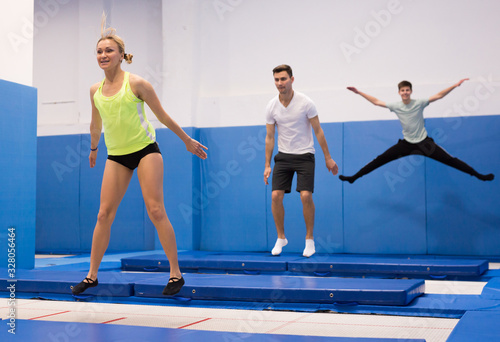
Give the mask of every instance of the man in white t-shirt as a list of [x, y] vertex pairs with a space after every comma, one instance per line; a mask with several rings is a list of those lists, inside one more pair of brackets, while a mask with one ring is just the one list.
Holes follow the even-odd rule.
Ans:
[[288, 243], [284, 231], [284, 210], [283, 203], [284, 193], [291, 193], [291, 185], [294, 173], [297, 173], [297, 191], [300, 192], [306, 228], [306, 240], [303, 255], [310, 258], [315, 252], [315, 248], [313, 235], [315, 208], [312, 196], [314, 188], [315, 151], [312, 128], [324, 154], [327, 169], [335, 176], [338, 172], [338, 167], [329, 152], [327, 142], [320, 124], [315, 105], [307, 96], [293, 90], [292, 85], [294, 80], [292, 69], [287, 65], [280, 65], [273, 69], [274, 80], [279, 94], [270, 101], [266, 109], [266, 155], [264, 177], [264, 181], [267, 186], [271, 170], [271, 159], [275, 143], [275, 127], [278, 131], [278, 152], [274, 158], [275, 162], [272, 180], [272, 211], [277, 231], [278, 238], [272, 252], [273, 256], [281, 254], [282, 248]]
[[484, 181], [490, 181], [494, 179], [494, 175], [490, 174], [484, 175], [479, 173], [467, 164], [459, 159], [451, 156], [446, 151], [436, 144], [432, 138], [428, 137], [424, 122], [423, 113], [424, 108], [433, 102], [442, 98], [454, 89], [459, 86], [468, 79], [462, 79], [457, 83], [445, 89], [428, 99], [419, 99], [415, 100], [411, 99], [412, 89], [411, 83], [407, 81], [403, 81], [398, 84], [399, 94], [402, 100], [394, 103], [386, 103], [360, 91], [353, 87], [346, 88], [360, 95], [375, 105], [386, 108], [395, 113], [398, 117], [402, 126], [404, 139], [400, 139], [397, 144], [391, 147], [361, 169], [354, 176], [346, 176], [340, 175], [339, 179], [352, 183], [361, 177], [369, 173], [379, 167], [389, 162], [408, 155], [422, 155], [433, 159], [464, 172]]

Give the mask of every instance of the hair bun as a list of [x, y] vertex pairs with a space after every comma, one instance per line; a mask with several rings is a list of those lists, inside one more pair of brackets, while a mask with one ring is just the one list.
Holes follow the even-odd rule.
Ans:
[[129, 54], [125, 53], [124, 56], [125, 61], [129, 64], [133, 63], [132, 62], [133, 55], [131, 54]]

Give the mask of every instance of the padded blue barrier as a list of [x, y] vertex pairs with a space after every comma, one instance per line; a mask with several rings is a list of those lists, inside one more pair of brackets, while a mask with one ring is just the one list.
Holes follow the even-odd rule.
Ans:
[[[330, 305], [323, 304], [319, 310], [328, 310], [341, 313], [364, 314], [371, 314], [400, 315], [424, 317], [457, 318], [461, 318], [467, 311], [476, 310], [487, 310], [498, 311], [500, 308], [500, 300], [483, 298], [479, 295], [462, 295], [424, 294], [414, 299], [409, 305], [403, 306], [385, 306], [363, 305], [354, 306], [329, 304]], [[275, 304], [271, 309], [278, 310]]]
[[[306, 303], [347, 303], [381, 305], [406, 305], [425, 292], [425, 282], [421, 280], [391, 279], [355, 279], [258, 275], [217, 275], [195, 274], [184, 274], [186, 284], [178, 296], [196, 300], [254, 301], [275, 302]], [[128, 297], [134, 295], [139, 297], [164, 298], [162, 291], [169, 279], [169, 275], [164, 273], [150, 273], [146, 274], [114, 272], [99, 272], [99, 286], [87, 290], [82, 296], [89, 296]], [[15, 285], [16, 293], [48, 293], [71, 294], [71, 286], [76, 285], [87, 275], [83, 272], [66, 272], [27, 270], [20, 270]], [[0, 291], [7, 292], [10, 284], [7, 278], [0, 276]]]
[[308, 259], [302, 259], [288, 262], [288, 270], [294, 272], [314, 273], [316, 275], [328, 276], [333, 274], [380, 275], [396, 275], [410, 277], [419, 277], [424, 276], [436, 279], [443, 279], [456, 276], [465, 277], [478, 277], [488, 270], [488, 261], [482, 260], [439, 259], [399, 258], [392, 257], [386, 258], [381, 257], [353, 256], [340, 256], [334, 255], [330, 256], [318, 255], [314, 255]]
[[[273, 256], [269, 253], [229, 252], [220, 253], [218, 252], [196, 251], [184, 251], [178, 253], [179, 266], [183, 272], [203, 272], [208, 271], [253, 273], [268, 272], [286, 272], [288, 261], [297, 259], [297, 255], [283, 255], [278, 257]], [[141, 256], [122, 258], [122, 269], [129, 271], [158, 272], [166, 272], [170, 269], [168, 260], [163, 252], [159, 252]]]
[[[344, 202], [344, 253], [401, 254], [427, 254], [426, 241], [425, 173], [422, 165], [427, 161], [422, 157], [411, 156], [394, 161], [377, 169], [353, 183], [343, 182]], [[364, 166], [397, 142], [401, 138], [401, 127], [399, 121], [387, 121], [351, 122], [344, 123], [344, 157], [343, 174], [351, 176]]]
[[[178, 254], [179, 264], [183, 272], [210, 272], [249, 273], [253, 274], [264, 273], [281, 273], [286, 272], [311, 274], [316, 276], [357, 275], [388, 276], [425, 277], [433, 279], [446, 279], [454, 277], [478, 277], [484, 274], [488, 269], [488, 261], [471, 259], [444, 259], [408, 257], [353, 256], [316, 254], [310, 258], [305, 258], [296, 254], [283, 253], [280, 257], [273, 256], [269, 253], [244, 253], [193, 251], [183, 251]], [[130, 271], [157, 272], [165, 272], [169, 270], [169, 264], [164, 252], [156, 252], [149, 255], [122, 258], [122, 269]]]
[[[95, 167], [90, 169], [88, 159], [90, 141], [88, 135], [67, 135], [42, 137], [38, 138], [40, 155], [50, 154], [51, 158], [39, 158], [37, 170], [38, 175], [37, 210], [37, 252], [59, 252], [66, 253], [74, 251], [90, 251], [93, 232], [98, 214], [101, 182], [107, 155], [103, 136], [99, 144], [99, 151]], [[109, 251], [126, 249], [139, 250], [145, 248], [144, 215], [144, 207], [137, 179], [134, 177], [120, 206], [113, 227], [117, 227], [112, 230]], [[153, 248], [153, 240], [151, 236], [148, 248]]]
[[267, 334], [258, 334], [181, 329], [104, 324], [49, 321], [27, 320], [16, 320], [15, 336], [9, 333], [7, 324], [0, 332], [0, 340], [5, 341], [13, 340], [24, 341], [37, 341], [41, 342], [58, 341], [86, 342], [90, 341], [95, 342], [124, 341], [179, 341], [188, 342], [211, 341], [233, 341], [292, 342], [369, 342], [425, 342], [425, 340], [419, 339], [364, 338], [331, 337]]
[[34, 88], [6, 81], [0, 79], [0, 112], [2, 116], [2, 123], [0, 127], [0, 232], [0, 265], [5, 266], [9, 264], [17, 269], [29, 269], [34, 267], [36, 216], [36, 171], [37, 149], [37, 90]]
[[[38, 152], [42, 156], [50, 153], [51, 158], [38, 158], [37, 165], [37, 197], [36, 248], [37, 252], [53, 252], [59, 250], [81, 250], [80, 217], [80, 198], [79, 194], [80, 184], [80, 164], [85, 161], [82, 155], [84, 153], [81, 147], [81, 135], [68, 135], [63, 139], [57, 136], [38, 137]], [[93, 206], [93, 201], [88, 203], [83, 207]]]
[[[103, 135], [100, 140], [98, 157], [94, 169], [89, 167], [88, 156], [90, 145], [89, 135], [81, 135], [50, 136], [38, 138], [40, 157], [37, 164], [37, 251], [49, 253], [57, 252], [61, 253], [90, 251], [91, 243], [100, 203], [100, 190], [107, 154]], [[177, 143], [178, 138], [167, 129], [158, 129], [157, 138], [164, 160], [165, 175], [164, 180], [164, 196], [167, 213], [176, 231], [178, 247], [190, 249], [194, 247], [193, 222], [184, 218], [181, 213], [182, 205], [192, 208], [192, 196], [191, 192], [193, 179], [190, 163], [193, 157], [186, 151], [183, 142]], [[134, 175], [118, 210], [111, 232], [111, 237], [108, 251], [137, 250], [151, 250], [161, 247], [154, 227], [148, 217], [137, 176]], [[183, 153], [172, 153], [172, 150], [179, 150]]]
[[[178, 248], [191, 250], [200, 248], [200, 232], [201, 210], [198, 195], [200, 191], [200, 169], [204, 162], [187, 151], [184, 143], [172, 132], [168, 129], [156, 129], [157, 139], [162, 155], [164, 163], [164, 199], [167, 214], [176, 234], [176, 240]], [[144, 210], [145, 222], [146, 232], [154, 235], [155, 239], [154, 249], [162, 249], [161, 245], [153, 225]], [[205, 141], [199, 137], [199, 129], [185, 126], [184, 130], [188, 135], [198, 140], [203, 144], [206, 145]], [[206, 152], [210, 155], [211, 151]]]
[[484, 287], [481, 294], [481, 297], [485, 298], [494, 299], [499, 299], [500, 301], [500, 277], [496, 277], [488, 281], [488, 282]]
[[[406, 305], [425, 292], [425, 285], [424, 280], [390, 279], [323, 278], [268, 275], [219, 275], [193, 274], [184, 274], [186, 284], [179, 293], [178, 296], [192, 299], [272, 302], [305, 303], [323, 303], [389, 305]], [[137, 281], [134, 288], [136, 297], [163, 297], [161, 293], [163, 288], [168, 280], [168, 274], [143, 281]]]
[[[16, 293], [26, 292], [31, 293], [48, 293], [71, 294], [71, 287], [77, 284], [85, 278], [87, 274], [86, 272], [76, 272], [66, 271], [62, 272], [39, 270], [22, 270], [17, 272], [15, 285]], [[86, 290], [85, 295], [121, 297], [127, 297], [133, 295], [133, 284], [136, 279], [141, 278], [141, 275], [116, 272], [102, 272], [98, 274], [99, 286]], [[0, 291], [8, 291], [7, 288], [11, 284], [5, 277], [0, 277]], [[5, 269], [0, 274], [6, 274]]]
[[200, 250], [241, 251], [259, 251], [267, 249], [267, 228], [265, 224], [266, 205], [265, 188], [262, 176], [264, 165], [265, 128], [261, 126], [250, 126], [248, 127], [216, 128], [206, 128], [201, 131], [201, 140], [205, 142], [209, 149], [208, 153], [209, 157], [201, 165], [201, 189], [202, 213], [200, 243]]
[[468, 342], [472, 341], [489, 342], [498, 342], [500, 339], [500, 312], [490, 311], [469, 311], [461, 318], [448, 338], [446, 342]]
[[[495, 207], [500, 195], [500, 181], [483, 182], [430, 159], [416, 156], [405, 157], [383, 166], [352, 184], [342, 182], [325, 171], [321, 150], [316, 143], [317, 156], [315, 200], [316, 208], [315, 240], [317, 253], [427, 254], [493, 256], [500, 255], [500, 245], [495, 243], [500, 237], [500, 217]], [[274, 244], [276, 235], [270, 204], [271, 188], [262, 184], [264, 126], [186, 129], [187, 133], [196, 137], [209, 147], [209, 159], [200, 161], [190, 155], [176, 136], [167, 129], [156, 130], [164, 159], [165, 171], [164, 189], [167, 212], [176, 232], [179, 248], [197, 250], [252, 251], [270, 251]], [[37, 229], [41, 238], [36, 242], [47, 252], [71, 250], [79, 244], [81, 251], [88, 251], [99, 205], [99, 191], [105, 158], [102, 139], [97, 167], [92, 170], [88, 167], [87, 153], [78, 151], [87, 147], [88, 135], [80, 135], [80, 142], [72, 136], [40, 137], [37, 203]], [[500, 150], [500, 116], [435, 119], [426, 119], [429, 133], [440, 145], [481, 172], [500, 175], [500, 154], [490, 152]], [[329, 123], [322, 125], [335, 160], [339, 162], [342, 174], [351, 175], [401, 138], [401, 127], [397, 120], [386, 121]], [[135, 177], [119, 210], [112, 234], [110, 250], [136, 250], [161, 249], [144, 207], [139, 187]], [[285, 225], [289, 244], [283, 252], [301, 252], [304, 247], [305, 230], [300, 199], [296, 193], [285, 196]], [[56, 176], [57, 172], [64, 178], [61, 185]], [[44, 238], [59, 235], [58, 240]], [[60, 146], [54, 155], [53, 146]], [[54, 161], [59, 168], [54, 172]], [[61, 205], [66, 211], [57, 210]]]
[[500, 214], [499, 210], [500, 182], [500, 121], [498, 116], [486, 116], [482, 117], [469, 117], [447, 118], [427, 120], [429, 133], [435, 137], [435, 141], [448, 151], [452, 155], [462, 160], [481, 173], [492, 173], [496, 176], [495, 180], [486, 182], [432, 160], [428, 161], [426, 165], [426, 177], [427, 235], [428, 253], [446, 255], [474, 255], [495, 256], [500, 255]]
[[485, 281], [488, 281], [494, 278], [500, 278], [500, 269], [491, 269], [487, 271], [486, 271], [481, 278], [482, 279]]

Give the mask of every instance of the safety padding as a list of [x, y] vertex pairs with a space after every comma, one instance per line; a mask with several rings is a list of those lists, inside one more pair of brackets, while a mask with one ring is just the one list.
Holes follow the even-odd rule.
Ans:
[[[48, 293], [71, 294], [71, 287], [76, 285], [86, 277], [87, 272], [67, 272], [40, 270], [19, 270], [16, 274], [16, 281], [14, 284], [5, 278], [0, 278], [0, 291], [9, 291], [9, 287], [13, 285], [16, 293]], [[115, 272], [101, 272], [98, 276], [99, 285], [93, 288], [89, 288], [84, 295], [115, 297], [127, 297], [133, 295], [133, 282], [142, 275]], [[1, 274], [6, 274], [5, 269], [0, 269]]]
[[[179, 292], [178, 296], [191, 299], [239, 301], [248, 301], [288, 303], [332, 303], [354, 305], [408, 305], [411, 301], [425, 292], [425, 285], [424, 280], [390, 279], [327, 278], [266, 275], [229, 275], [185, 274], [186, 285]], [[160, 275], [143, 281], [137, 281], [134, 288], [136, 297], [164, 297], [161, 293], [168, 280], [168, 275]]]
[[294, 272], [314, 273], [315, 275], [326, 276], [334, 274], [341, 274], [362, 275], [367, 274], [411, 276], [425, 276], [436, 279], [444, 279], [455, 276], [466, 277], [477, 277], [483, 274], [488, 268], [488, 261], [484, 260], [471, 260], [449, 259], [411, 258], [397, 257], [384, 258], [379, 256], [340, 256], [334, 255], [328, 256], [316, 255], [308, 259], [303, 259], [288, 262], [288, 270]]
[[[180, 269], [185, 272], [192, 272], [247, 273], [254, 274], [274, 272], [279, 273], [285, 272], [302, 273], [317, 276], [358, 275], [387, 276], [426, 277], [432, 279], [440, 279], [478, 277], [485, 273], [488, 269], [488, 261], [484, 260], [464, 259], [440, 259], [425, 257], [384, 257], [375, 255], [371, 256], [353, 256], [317, 254], [310, 258], [305, 258], [297, 254], [284, 253], [277, 257], [267, 252], [265, 253], [186, 251], [178, 253]], [[164, 252], [156, 252], [148, 255], [130, 257], [121, 259], [123, 270], [147, 272], [169, 272], [169, 264]]]
[[489, 280], [489, 281], [484, 287], [481, 294], [481, 297], [491, 299], [499, 299], [500, 301], [500, 277], [496, 277]]
[[[368, 338], [334, 337], [264, 334], [241, 333], [167, 328], [88, 323], [64, 322], [33, 320], [16, 320], [15, 340], [22, 341], [61, 341], [86, 342], [90, 340], [94, 342], [123, 341], [180, 341], [187, 342], [210, 341], [238, 341], [242, 340], [251, 341], [274, 342], [354, 342], [426, 342], [421, 339], [408, 339]], [[12, 337], [7, 326], [0, 330], [0, 339], [7, 342]]]
[[459, 321], [450, 335], [447, 340], [447, 342], [468, 342], [472, 341], [491, 342], [498, 342], [500, 335], [500, 312], [498, 311], [468, 311]]
[[[343, 218], [344, 240], [343, 253], [397, 254], [426, 254], [425, 167], [426, 160], [422, 157], [411, 156], [393, 161], [360, 178], [353, 183], [343, 182], [343, 199], [344, 207]], [[344, 123], [344, 163], [342, 171], [344, 175], [351, 176], [364, 166], [397, 142], [401, 135], [401, 127], [398, 121], [373, 121], [369, 122], [350, 122]]]
[[[249, 253], [227, 252], [221, 253], [217, 252], [195, 251], [187, 251], [178, 253], [179, 266], [183, 272], [196, 272], [211, 271], [228, 272], [232, 273], [237, 272], [247, 273], [272, 272], [285, 272], [287, 269], [287, 262], [298, 259], [297, 255], [285, 255], [277, 257], [273, 256], [269, 253]], [[122, 259], [122, 269], [129, 271], [156, 272], [164, 272], [169, 271], [170, 266], [168, 260], [163, 252], [157, 252], [150, 255], [131, 257]]]
[[0, 265], [11, 268], [11, 273], [14, 269], [30, 269], [34, 266], [36, 218], [37, 184], [36, 164], [37, 158], [37, 92], [36, 88], [26, 86], [6, 81], [0, 79], [0, 111], [2, 118], [2, 123], [0, 127], [0, 211]]
[[500, 151], [500, 123], [499, 116], [480, 116], [474, 117], [436, 118], [426, 120], [428, 132], [438, 144], [454, 157], [459, 158], [480, 173], [486, 174], [493, 173], [496, 178], [492, 181], [483, 181], [433, 160], [427, 160], [425, 167], [426, 171], [425, 185], [426, 193], [426, 221], [427, 253], [442, 255], [460, 255], [493, 256], [500, 255], [500, 246], [498, 242], [500, 238], [500, 214], [498, 210], [500, 191], [500, 154], [492, 151]]

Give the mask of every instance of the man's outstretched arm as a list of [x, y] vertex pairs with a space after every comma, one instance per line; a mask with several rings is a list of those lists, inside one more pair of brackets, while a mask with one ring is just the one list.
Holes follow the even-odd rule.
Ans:
[[452, 91], [452, 90], [461, 85], [464, 81], [469, 80], [468, 78], [460, 80], [458, 83], [457, 83], [445, 89], [434, 95], [429, 98], [429, 102], [433, 102], [442, 98]]
[[386, 103], [372, 96], [362, 92], [358, 90], [354, 87], [347, 87], [347, 89], [355, 93], [360, 95], [373, 104], [377, 106], [383, 107], [386, 108]]

